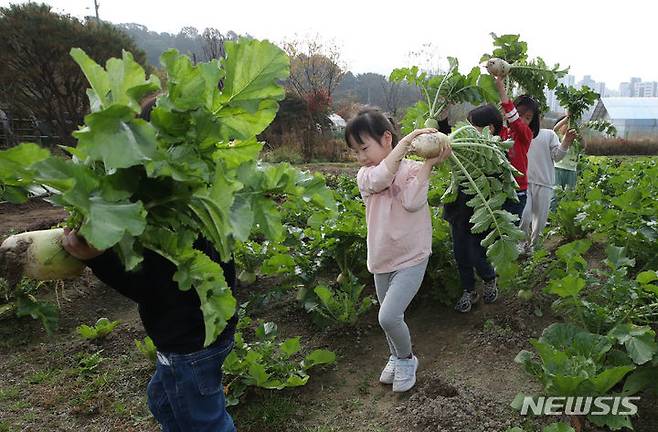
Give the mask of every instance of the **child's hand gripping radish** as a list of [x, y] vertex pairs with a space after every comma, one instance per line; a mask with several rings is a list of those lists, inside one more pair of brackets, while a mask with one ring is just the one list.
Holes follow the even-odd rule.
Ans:
[[426, 163], [435, 166], [439, 165], [449, 158], [452, 153], [452, 149], [450, 145], [446, 142], [443, 146], [439, 154], [435, 157], [426, 159]]
[[496, 88], [498, 91], [501, 103], [505, 103], [509, 101], [509, 97], [508, 97], [506, 88], [505, 77], [503, 76], [498, 75], [494, 75], [494, 81]]
[[564, 135], [564, 137], [562, 143], [562, 147], [566, 150], [570, 148], [573, 143], [578, 137], [578, 132], [577, 130], [572, 128], [572, 129], [567, 130], [567, 131]]
[[440, 132], [433, 128], [425, 128], [421, 129], [417, 129], [413, 131], [400, 140], [396, 146], [391, 151], [384, 161], [391, 172], [397, 172], [401, 160], [405, 157], [407, 153], [412, 152], [414, 148], [414, 142], [417, 137]]
[[80, 260], [88, 260], [96, 257], [105, 252], [103, 250], [99, 250], [91, 246], [85, 241], [83, 237], [79, 236], [76, 231], [65, 227], [62, 242], [62, 247], [72, 256]]

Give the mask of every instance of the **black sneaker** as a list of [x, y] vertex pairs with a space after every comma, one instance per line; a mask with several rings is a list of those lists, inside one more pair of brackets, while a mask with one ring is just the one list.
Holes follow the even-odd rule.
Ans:
[[464, 291], [461, 297], [458, 301], [455, 306], [455, 310], [460, 311], [458, 312], [466, 313], [470, 311], [472, 307], [472, 305], [477, 303], [479, 299], [478, 293], [474, 290], [472, 291]]
[[484, 281], [483, 299], [485, 303], [489, 304], [495, 302], [498, 296], [498, 290], [497, 285], [495, 277], [493, 280], [488, 281]]

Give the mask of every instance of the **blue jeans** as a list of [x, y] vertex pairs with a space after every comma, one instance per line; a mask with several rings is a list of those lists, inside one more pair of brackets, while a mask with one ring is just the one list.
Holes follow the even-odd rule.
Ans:
[[515, 224], [519, 226], [522, 215], [527, 199], [527, 191], [517, 191], [517, 197], [520, 202], [515, 202], [509, 199], [503, 204], [502, 209], [506, 210], [511, 213], [518, 216], [519, 220]]
[[452, 232], [453, 248], [455, 259], [457, 263], [462, 289], [469, 292], [475, 290], [475, 282], [474, 267], [477, 272], [479, 277], [484, 281], [490, 281], [496, 278], [496, 272], [487, 259], [485, 249], [480, 243], [488, 233], [486, 232], [475, 236], [470, 230], [471, 225], [467, 218], [457, 218], [450, 222]]
[[232, 432], [236, 431], [232, 418], [226, 411], [221, 368], [224, 360], [233, 347], [233, 341], [229, 340], [225, 343], [188, 354], [163, 353], [158, 352], [156, 371], [148, 385], [147, 392], [149, 409], [162, 427], [162, 432]]

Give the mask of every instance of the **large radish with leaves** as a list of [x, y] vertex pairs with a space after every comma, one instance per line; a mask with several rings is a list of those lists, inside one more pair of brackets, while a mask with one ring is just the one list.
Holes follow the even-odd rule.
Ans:
[[[286, 164], [271, 165], [259, 163], [258, 157], [263, 145], [256, 137], [271, 123], [285, 94], [282, 83], [289, 75], [289, 59], [282, 50], [270, 42], [251, 39], [226, 42], [226, 58], [197, 64], [173, 49], [163, 53], [160, 60], [168, 79], [163, 87], [155, 74], [147, 78], [143, 69], [127, 51], [121, 59], [111, 58], [103, 68], [78, 48], [70, 52], [90, 83], [89, 95], [91, 111], [85, 118], [85, 125], [74, 133], [78, 145], [67, 149], [74, 158], [58, 157], [34, 144], [25, 143], [0, 153], [0, 198], [20, 202], [26, 200], [29, 186], [44, 185], [55, 191], [51, 201], [69, 212], [68, 227], [76, 229], [89, 245], [101, 250], [111, 249], [128, 272], [141, 264], [145, 248], [158, 253], [178, 267], [175, 277], [181, 290], [194, 289], [199, 297], [206, 330], [204, 346], [214, 342], [235, 312], [236, 303], [219, 264], [193, 246], [200, 234], [212, 243], [223, 261], [229, 261], [236, 242], [247, 240], [255, 226], [270, 241], [281, 241], [285, 233], [279, 208], [284, 199], [300, 205], [335, 211], [335, 203], [321, 176], [302, 172]], [[160, 92], [149, 121], [139, 118], [141, 99], [155, 92]], [[51, 277], [44, 267], [31, 273], [37, 277]], [[40, 236], [25, 234], [35, 245], [40, 244]], [[6, 250], [15, 250], [19, 242]]]
[[[519, 256], [516, 244], [524, 236], [514, 223], [516, 217], [501, 208], [506, 199], [517, 200], [516, 193], [517, 184], [514, 178], [518, 173], [507, 159], [506, 153], [512, 145], [513, 141], [502, 141], [499, 137], [491, 135], [486, 128], [482, 134], [471, 125], [461, 124], [449, 135], [439, 133], [419, 135], [411, 144], [411, 152], [422, 157], [429, 158], [437, 156], [445, 145], [451, 145], [452, 153], [446, 164], [450, 168], [451, 184], [441, 200], [447, 204], [457, 198], [458, 188], [473, 197], [467, 204], [474, 209], [472, 231], [477, 234], [488, 233], [482, 243], [492, 264], [496, 269], [502, 283], [512, 277], [516, 270], [515, 259]], [[497, 103], [499, 98], [492, 75], [481, 74], [479, 66], [473, 67], [467, 76], [458, 72], [456, 59], [449, 58], [450, 68], [446, 74], [431, 76], [417, 67], [396, 69], [390, 74], [391, 81], [405, 81], [421, 88], [425, 98], [409, 109], [402, 122], [402, 133], [407, 134], [423, 125], [436, 128], [438, 118], [448, 106], [463, 102], [478, 104], [484, 101]]]
[[0, 259], [6, 272], [20, 272], [27, 277], [42, 281], [67, 279], [79, 277], [85, 265], [70, 255], [62, 248], [61, 243], [64, 229], [59, 229], [44, 230], [29, 232], [13, 235], [4, 240], [0, 248]]
[[507, 34], [499, 36], [491, 32], [494, 48], [491, 53], [483, 54], [480, 61], [484, 63], [486, 69], [491, 75], [505, 78], [506, 90], [510, 97], [516, 93], [527, 93], [540, 103], [542, 110], [548, 109], [545, 94], [545, 88], [554, 89], [558, 84], [557, 79], [563, 76], [568, 72], [568, 68], [562, 70], [558, 63], [551, 68], [541, 57], [529, 58], [527, 43], [521, 40], [519, 34]]
[[470, 220], [473, 233], [487, 233], [481, 244], [487, 249], [487, 255], [504, 283], [514, 275], [516, 267], [515, 261], [518, 256], [517, 242], [523, 238], [523, 234], [514, 223], [516, 217], [501, 208], [505, 201], [516, 199], [516, 182], [514, 178], [517, 172], [507, 159], [506, 152], [512, 145], [513, 141], [502, 141], [500, 137], [491, 135], [487, 128], [481, 133], [473, 126], [466, 124], [459, 124], [449, 136], [439, 132], [419, 135], [411, 142], [410, 152], [424, 158], [432, 158], [437, 156], [445, 146], [451, 146], [452, 152], [447, 162], [451, 172], [451, 184], [443, 198], [443, 202], [450, 202], [456, 198], [456, 191], [460, 188], [468, 195], [473, 197], [466, 204], [474, 209], [474, 213]]
[[486, 62], [485, 67], [491, 75], [499, 77], [507, 77], [514, 70], [527, 70], [543, 73], [552, 72], [544, 67], [536, 66], [531, 64], [515, 63], [511, 64], [503, 59], [495, 57], [491, 57]]
[[478, 104], [483, 101], [496, 102], [497, 98], [493, 81], [489, 75], [481, 74], [479, 67], [473, 67], [466, 76], [458, 71], [459, 64], [456, 58], [448, 57], [449, 67], [447, 72], [436, 75], [432, 75], [427, 72], [421, 70], [416, 66], [409, 68], [398, 68], [392, 72], [389, 79], [393, 82], [400, 82], [404, 81], [420, 88], [424, 98], [408, 110], [403, 121], [403, 134], [409, 133], [414, 129], [423, 127], [430, 128], [438, 128], [438, 120], [447, 115], [449, 107], [464, 102]]

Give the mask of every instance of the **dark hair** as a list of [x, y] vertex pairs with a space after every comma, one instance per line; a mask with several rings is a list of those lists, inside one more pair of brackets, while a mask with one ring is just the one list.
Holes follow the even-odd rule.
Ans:
[[557, 126], [557, 124], [567, 117], [566, 113], [565, 115], [560, 116], [555, 122], [553, 126], [553, 127]]
[[392, 120], [386, 117], [380, 110], [373, 108], [369, 108], [360, 111], [357, 115], [348, 121], [345, 130], [345, 140], [347, 145], [351, 147], [351, 140], [361, 145], [364, 145], [363, 136], [369, 136], [378, 141], [379, 141], [386, 131], [390, 132], [392, 136], [392, 146], [394, 147], [398, 141], [398, 136]]
[[142, 100], [140, 105], [141, 107], [141, 111], [139, 117], [140, 118], [146, 121], [150, 121], [151, 112], [155, 106], [158, 97], [161, 93], [154, 93], [147, 96]]
[[520, 95], [515, 99], [514, 104], [519, 112], [520, 109], [524, 111], [528, 110], [532, 110], [533, 114], [532, 120], [530, 121], [529, 126], [533, 133], [533, 137], [537, 137], [539, 133], [540, 127], [540, 112], [538, 103], [531, 97], [527, 95]]
[[446, 119], [440, 120], [438, 122], [438, 131], [448, 136], [451, 132], [451, 127], [447, 118]]
[[494, 135], [500, 135], [503, 124], [503, 117], [499, 110], [493, 104], [487, 104], [475, 108], [468, 113], [467, 116], [468, 121], [474, 126], [483, 128], [489, 126], [493, 126], [493, 131]]

